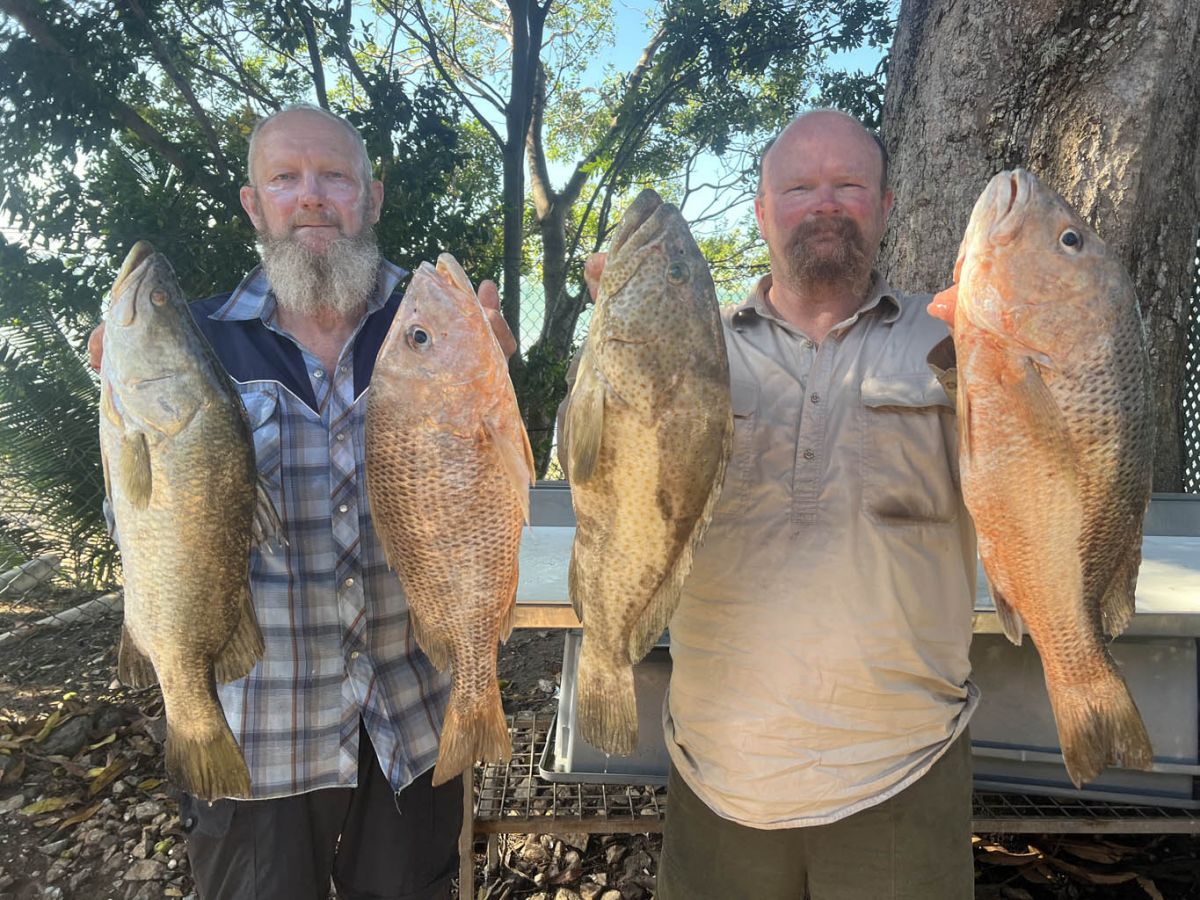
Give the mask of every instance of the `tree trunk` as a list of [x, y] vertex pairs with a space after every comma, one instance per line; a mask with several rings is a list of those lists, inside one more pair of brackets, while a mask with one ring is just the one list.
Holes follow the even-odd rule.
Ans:
[[891, 156], [896, 208], [880, 267], [904, 290], [934, 290], [949, 284], [957, 249], [974, 202], [992, 174], [1017, 165], [1029, 168], [1070, 202], [1118, 255], [1134, 279], [1146, 325], [1153, 374], [1158, 434], [1154, 486], [1157, 491], [1182, 491], [1184, 459], [1182, 410], [1187, 333], [1200, 205], [1200, 7], [1194, 0], [1070, 0], [974, 1], [968, 0], [903, 0], [890, 64], [883, 117], [883, 135]]

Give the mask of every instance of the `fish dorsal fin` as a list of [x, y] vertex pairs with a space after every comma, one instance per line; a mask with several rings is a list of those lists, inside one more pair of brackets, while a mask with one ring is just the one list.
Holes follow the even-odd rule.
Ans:
[[152, 491], [152, 475], [150, 454], [147, 439], [144, 433], [136, 431], [123, 436], [120, 450], [118, 472], [121, 486], [131, 504], [138, 509], [144, 509], [148, 506]]
[[516, 493], [526, 524], [529, 520], [529, 489], [535, 478], [535, 471], [530, 443], [523, 424], [518, 421], [517, 428], [520, 435], [520, 441], [490, 418], [484, 418], [483, 427], [490, 442], [496, 449], [501, 466], [506, 478]]
[[591, 362], [590, 353], [585, 349], [579, 372], [568, 402], [567, 417], [568, 438], [567, 453], [569, 463], [567, 475], [570, 481], [578, 483], [586, 482], [592, 476], [599, 458], [604, 420], [605, 389]]
[[252, 538], [255, 545], [262, 546], [270, 552], [269, 543], [273, 541], [286, 545], [283, 526], [263, 478], [259, 476], [256, 486], [256, 503], [252, 523]]
[[1023, 627], [1023, 621], [1020, 615], [1004, 596], [989, 579], [988, 588], [1004, 633], [1011, 643], [1018, 646], [1022, 645]]

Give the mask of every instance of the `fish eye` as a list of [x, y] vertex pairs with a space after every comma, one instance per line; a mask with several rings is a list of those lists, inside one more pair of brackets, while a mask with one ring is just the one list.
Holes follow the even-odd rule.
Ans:
[[1068, 249], [1076, 252], [1082, 247], [1082, 237], [1074, 228], [1066, 228], [1060, 235], [1059, 239], [1061, 244]]
[[407, 342], [409, 346], [416, 350], [427, 350], [432, 343], [432, 337], [429, 332], [419, 325], [414, 325], [409, 327], [406, 336]]
[[687, 281], [690, 273], [687, 266], [683, 262], [675, 261], [668, 266], [666, 273], [668, 281], [674, 284], [681, 284]]

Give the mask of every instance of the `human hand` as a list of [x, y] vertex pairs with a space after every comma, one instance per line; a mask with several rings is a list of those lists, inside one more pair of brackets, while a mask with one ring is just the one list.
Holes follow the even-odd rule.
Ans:
[[591, 254], [585, 263], [584, 270], [584, 279], [593, 303], [598, 296], [599, 286], [603, 270], [606, 264], [607, 258], [607, 252], [599, 252]]
[[105, 325], [102, 321], [91, 333], [88, 338], [87, 347], [90, 367], [94, 370], [99, 371], [101, 367], [101, 363], [103, 350], [103, 337]]
[[497, 286], [494, 281], [488, 279], [480, 283], [477, 294], [489, 323], [506, 358], [509, 359], [517, 349], [517, 343], [509, 327], [500, 310], [500, 298]]
[[934, 295], [928, 305], [927, 310], [931, 316], [943, 320], [953, 327], [955, 320], [955, 313], [957, 302], [958, 284], [954, 283], [948, 288]]

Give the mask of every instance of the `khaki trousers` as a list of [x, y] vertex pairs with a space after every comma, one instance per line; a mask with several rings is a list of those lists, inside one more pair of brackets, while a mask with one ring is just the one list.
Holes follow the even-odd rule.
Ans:
[[753, 829], [720, 817], [693, 793], [673, 767], [670, 772], [664, 842], [657, 881], [656, 900], [969, 900], [973, 897], [974, 870], [971, 843], [971, 775], [969, 738], [965, 734], [914, 784], [882, 803], [827, 825], [775, 830]]

